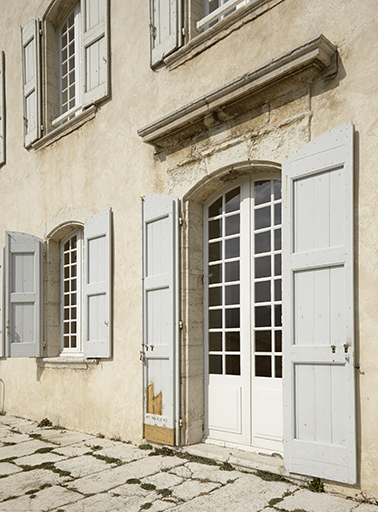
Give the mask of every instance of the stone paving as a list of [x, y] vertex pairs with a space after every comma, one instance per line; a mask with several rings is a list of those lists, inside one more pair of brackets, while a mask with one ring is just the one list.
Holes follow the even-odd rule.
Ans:
[[[315, 493], [310, 491], [303, 482], [289, 481], [282, 477], [258, 470], [237, 470], [230, 464], [230, 460], [239, 460], [242, 454], [219, 458], [218, 462], [195, 455], [196, 450], [187, 449], [193, 453], [170, 450], [166, 448], [139, 447], [120, 441], [107, 439], [54, 427], [39, 427], [36, 422], [10, 416], [0, 416], [0, 512], [48, 512], [107, 512], [116, 511], [139, 512], [146, 510], [157, 512], [168, 510], [175, 512], [277, 512], [378, 512], [378, 506], [325, 493]], [[277, 481], [266, 480], [266, 478], [281, 478]]]

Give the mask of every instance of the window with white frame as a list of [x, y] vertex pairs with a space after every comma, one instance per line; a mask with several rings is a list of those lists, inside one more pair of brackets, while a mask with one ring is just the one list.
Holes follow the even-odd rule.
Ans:
[[79, 353], [82, 351], [81, 342], [81, 314], [82, 292], [82, 267], [83, 257], [82, 253], [83, 233], [80, 228], [63, 239], [61, 243], [61, 259], [60, 263], [61, 281], [61, 323], [62, 353]]
[[33, 19], [22, 28], [23, 88], [24, 104], [24, 144], [26, 149], [53, 130], [61, 126], [65, 127], [68, 121], [84, 117], [90, 113], [89, 107], [109, 97], [109, 83], [108, 6], [109, 0], [55, 0], [49, 6], [42, 19]]

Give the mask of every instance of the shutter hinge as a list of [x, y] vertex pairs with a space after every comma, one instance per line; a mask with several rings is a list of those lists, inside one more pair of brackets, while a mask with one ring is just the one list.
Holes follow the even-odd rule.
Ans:
[[179, 217], [178, 222], [179, 222], [179, 226], [182, 227], [183, 225], [183, 218], [181, 217]]
[[186, 33], [185, 28], [184, 26], [181, 30], [182, 32], [182, 36], [184, 36], [185, 38]]
[[183, 327], [183, 323], [180, 319], [179, 324], [179, 329], [181, 329], [182, 331]]
[[146, 359], [145, 355], [143, 351], [140, 351], [140, 362], [141, 360], [142, 364], [146, 364]]
[[183, 421], [180, 417], [179, 422], [179, 426], [182, 427], [183, 427]]

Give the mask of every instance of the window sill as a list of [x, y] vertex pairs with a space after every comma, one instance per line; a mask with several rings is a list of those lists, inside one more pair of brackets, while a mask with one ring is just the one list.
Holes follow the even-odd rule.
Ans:
[[31, 145], [31, 148], [37, 150], [42, 149], [46, 147], [67, 135], [95, 117], [97, 110], [97, 105], [93, 105], [88, 108], [84, 110], [69, 121], [57, 127], [48, 133]]
[[95, 359], [87, 359], [81, 356], [61, 356], [55, 357], [43, 358], [37, 359], [37, 363], [38, 367], [43, 368], [63, 369], [86, 370], [93, 368], [98, 365], [99, 360]]
[[239, 29], [242, 26], [250, 22], [283, 1], [285, 0], [257, 0], [237, 10], [233, 13], [216, 23], [211, 27], [192, 39], [178, 50], [163, 59], [169, 70], [173, 70], [183, 64], [219, 41], [226, 37], [232, 32]]

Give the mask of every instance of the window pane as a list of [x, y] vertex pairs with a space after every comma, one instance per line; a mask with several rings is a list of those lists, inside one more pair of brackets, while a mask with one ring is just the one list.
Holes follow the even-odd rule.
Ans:
[[275, 356], [275, 377], [278, 378], [282, 378], [282, 356]]
[[271, 277], [271, 257], [269, 256], [265, 256], [263, 257], [255, 258], [255, 278]]
[[271, 307], [269, 306], [257, 306], [259, 307], [255, 307], [255, 327], [270, 327], [271, 325]]
[[76, 297], [76, 293], [75, 293], [71, 295], [71, 305], [75, 305], [77, 304]]
[[233, 285], [231, 286], [226, 286], [225, 289], [225, 301], [226, 305], [240, 304], [240, 289], [239, 285]]
[[213, 220], [209, 221], [209, 240], [219, 238], [222, 236], [222, 219], [215, 219], [217, 220]]
[[275, 305], [275, 326], [278, 327], [282, 325], [281, 316], [282, 318], [282, 309], [281, 305], [277, 305], [276, 307]]
[[227, 236], [235, 234], [238, 234], [240, 231], [240, 216], [238, 213], [237, 215], [233, 215], [225, 218], [225, 235]]
[[271, 248], [271, 233], [270, 231], [266, 231], [266, 232], [255, 234], [255, 254], [261, 253], [270, 252]]
[[275, 204], [274, 207], [274, 224], [276, 225], [281, 224], [281, 204]]
[[71, 319], [75, 319], [77, 318], [77, 314], [76, 310], [77, 312], [76, 308], [71, 308]]
[[64, 324], [64, 334], [68, 334], [69, 332], [69, 324], [70, 323], [66, 322]]
[[209, 288], [209, 306], [215, 306], [222, 305], [222, 296], [221, 291], [222, 291], [221, 287], [216, 287], [214, 288]]
[[237, 187], [237, 188], [227, 193], [225, 197], [225, 212], [228, 213], [235, 211], [240, 209], [240, 187]]
[[[222, 268], [221, 264], [216, 264], [218, 265], [212, 265], [208, 267], [209, 269], [209, 283], [212, 284], [220, 283], [222, 280]], [[226, 272], [227, 274], [227, 270], [226, 268]]]
[[64, 309], [64, 320], [68, 320], [69, 318], [69, 309]]
[[271, 208], [270, 206], [258, 209], [255, 210], [255, 222], [254, 229], [256, 230], [269, 227], [271, 226]]
[[282, 332], [280, 331], [275, 331], [275, 351], [278, 352], [282, 352]]
[[209, 355], [209, 373], [212, 374], [222, 374], [222, 355]]
[[269, 281], [265, 281], [261, 282], [256, 282], [255, 285], [255, 302], [269, 302], [271, 299], [271, 282]]
[[225, 281], [227, 282], [238, 281], [240, 278], [239, 261], [234, 261], [236, 262], [230, 262], [225, 264]]
[[231, 258], [238, 257], [240, 253], [240, 238], [238, 237], [236, 238], [230, 239], [225, 241], [225, 258], [227, 259]]
[[275, 255], [274, 260], [274, 272], [275, 276], [280, 276], [281, 274], [281, 254], [277, 254], [279, 255]]
[[264, 181], [256, 181], [255, 184], [254, 188], [255, 194], [255, 205], [259, 205], [270, 201], [271, 199], [271, 184], [270, 180], [266, 180]]
[[215, 328], [222, 328], [222, 310], [210, 310], [209, 313], [209, 327], [210, 329]]
[[216, 201], [209, 207], [208, 212], [209, 217], [214, 217], [220, 215], [222, 212], [222, 197], [221, 197]]
[[282, 199], [281, 198], [281, 180], [274, 180], [274, 200]]
[[209, 351], [221, 351], [222, 349], [222, 333], [220, 332], [210, 332], [209, 335]]
[[226, 341], [226, 345], [225, 350], [228, 351], [240, 351], [240, 332], [227, 332], [225, 333]]
[[226, 374], [229, 375], [240, 375], [240, 355], [226, 355]]
[[73, 335], [71, 338], [71, 348], [76, 348], [77, 344], [76, 343], [77, 338], [76, 335]]
[[275, 230], [274, 231], [274, 250], [281, 250], [281, 229], [277, 229]]
[[274, 300], [277, 301], [281, 301], [282, 299], [281, 282], [281, 280], [279, 279], [274, 281], [275, 296]]
[[272, 338], [271, 331], [255, 331], [255, 351], [258, 352], [271, 352], [271, 340]]
[[226, 309], [225, 312], [225, 318], [226, 328], [235, 328], [240, 327], [240, 309], [238, 308], [234, 308], [232, 309]]
[[68, 337], [64, 337], [64, 348], [69, 348], [69, 339]]
[[209, 244], [209, 261], [217, 261], [221, 259], [222, 243], [223, 242], [215, 242]]
[[271, 357], [269, 356], [255, 356], [255, 375], [258, 377], [271, 377], [272, 375], [271, 362]]

